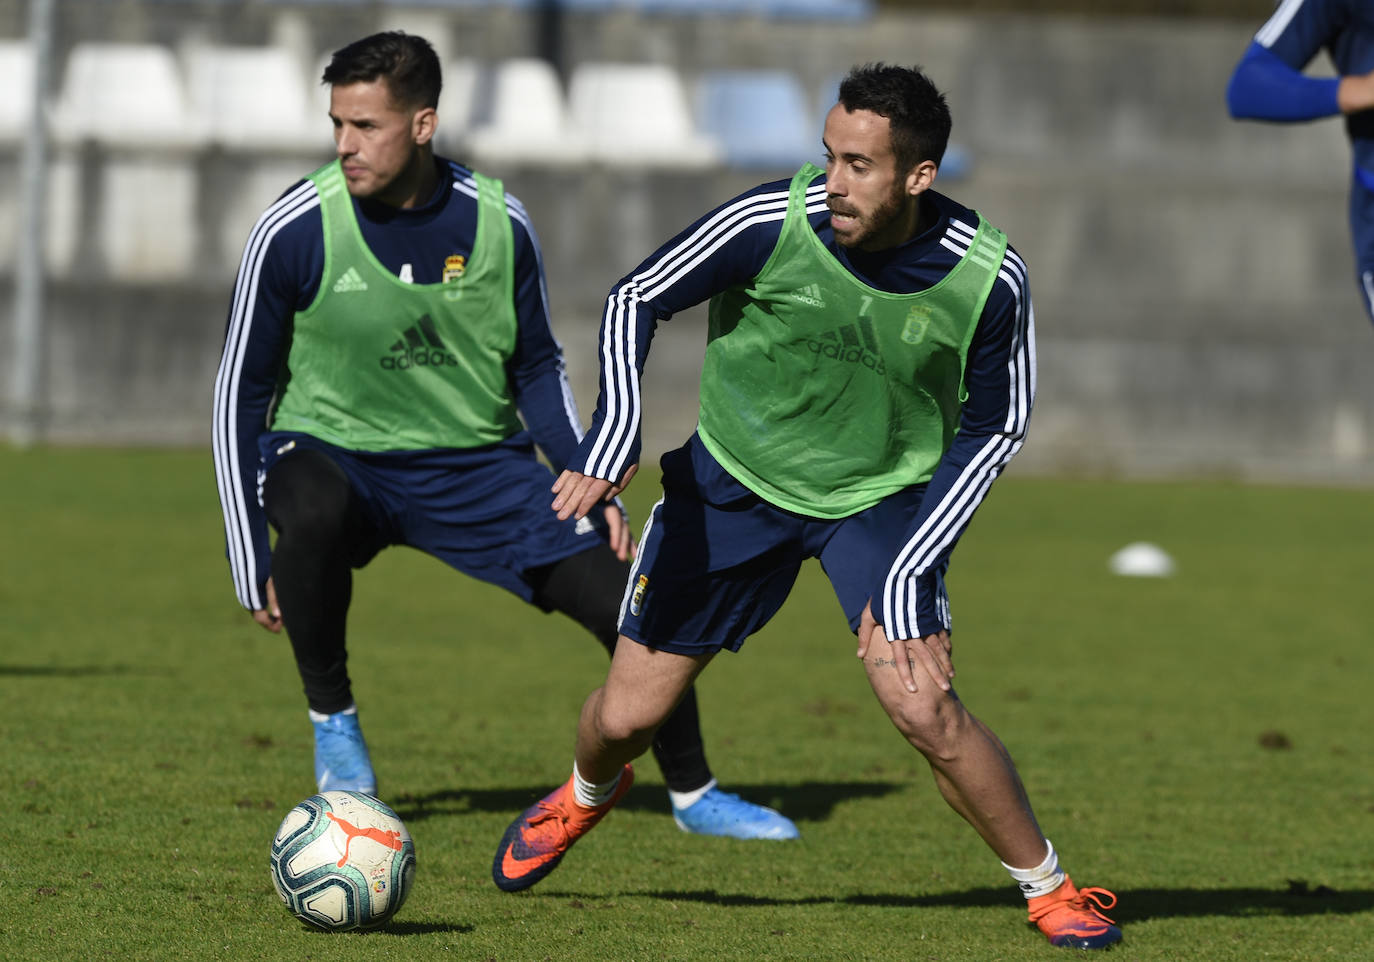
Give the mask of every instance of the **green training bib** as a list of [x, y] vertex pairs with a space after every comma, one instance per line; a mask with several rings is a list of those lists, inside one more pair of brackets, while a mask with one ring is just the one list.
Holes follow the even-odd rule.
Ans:
[[701, 380], [699, 433], [708, 450], [733, 476], [771, 504], [809, 516], [831, 519], [851, 515], [910, 485], [929, 480], [958, 428], [968, 347], [1006, 251], [1006, 237], [982, 217], [966, 254], [941, 282], [921, 293], [893, 294], [870, 288], [845, 268], [823, 244], [808, 222], [805, 206], [806, 187], [821, 171], [809, 163], [793, 177], [783, 229], [769, 260], [751, 284], [722, 292], [710, 301], [708, 342]]
[[294, 315], [292, 336], [271, 425], [274, 430], [300, 431], [352, 450], [377, 451], [475, 447], [498, 442], [522, 429], [508, 383], [506, 364], [516, 346], [517, 322], [513, 304], [513, 238], [501, 182], [478, 175], [478, 224], [473, 252], [466, 258], [436, 248], [434, 256], [445, 257], [445, 281], [423, 285], [406, 283], [381, 265], [364, 240], [337, 160], [310, 175], [320, 194], [326, 261], [318, 295], [308, 308]]

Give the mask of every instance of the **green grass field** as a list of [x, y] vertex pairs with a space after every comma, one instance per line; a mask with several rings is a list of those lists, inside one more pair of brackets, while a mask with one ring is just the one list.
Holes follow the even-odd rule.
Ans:
[[[634, 960], [1014, 960], [1064, 957], [1025, 925], [1023, 903], [995, 859], [939, 799], [924, 764], [891, 729], [868, 690], [829, 587], [812, 566], [780, 616], [738, 655], [719, 657], [699, 685], [709, 752], [722, 784], [794, 816], [805, 837], [799, 843], [746, 843], [686, 836], [673, 827], [656, 767], [646, 758], [627, 801], [538, 888], [517, 896], [497, 892], [488, 875], [493, 846], [513, 814], [567, 776], [577, 708], [604, 674], [605, 654], [578, 629], [402, 548], [385, 553], [356, 580], [351, 665], [384, 795], [408, 822], [420, 861], [412, 898], [387, 930], [362, 936], [317, 934], [292, 920], [277, 901], [266, 870], [269, 840], [285, 811], [312, 791], [309, 726], [286, 641], [254, 626], [231, 594], [209, 453], [0, 449], [0, 733], [3, 743], [0, 953], [5, 959]], [[1020, 479], [1001, 480], [957, 552], [951, 579], [960, 692], [1016, 756], [1043, 825], [1079, 884], [1114, 888], [1126, 939], [1115, 959], [1211, 961], [1374, 959], [1374, 659], [1369, 614], [1373, 493], [1206, 484], [1119, 484]], [[1105, 566], [1111, 551], [1142, 538], [1166, 547], [1180, 566], [1171, 579], [1118, 579]], [[656, 472], [646, 471], [630, 490], [639, 520], [656, 492]]]

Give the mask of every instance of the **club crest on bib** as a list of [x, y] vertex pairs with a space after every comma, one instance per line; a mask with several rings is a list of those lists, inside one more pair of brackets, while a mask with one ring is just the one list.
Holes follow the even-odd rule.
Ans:
[[907, 344], [917, 344], [921, 342], [930, 323], [932, 311], [928, 305], [917, 304], [911, 307], [907, 315], [900, 339]]
[[462, 278], [466, 270], [466, 256], [454, 254], [445, 258], [441, 282], [446, 283]]

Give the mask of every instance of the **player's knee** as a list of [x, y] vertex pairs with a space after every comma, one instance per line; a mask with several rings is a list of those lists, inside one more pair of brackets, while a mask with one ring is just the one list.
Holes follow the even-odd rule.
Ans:
[[269, 520], [282, 536], [302, 544], [335, 545], [343, 538], [347, 529], [351, 492], [346, 477], [326, 456], [311, 450], [285, 459], [272, 469], [264, 486], [264, 504]]
[[666, 715], [638, 706], [617, 702], [603, 698], [597, 707], [595, 717], [597, 734], [604, 743], [647, 748], [651, 742], [654, 734]]
[[932, 686], [883, 703], [893, 724], [909, 743], [928, 758], [936, 759], [953, 755], [959, 732], [968, 720], [968, 714], [954, 692], [943, 692]]
[[628, 563], [622, 561], [604, 544], [562, 560], [541, 570], [536, 576], [533, 601], [541, 608], [561, 612], [583, 626], [610, 652], [615, 652], [621, 601], [629, 569]]

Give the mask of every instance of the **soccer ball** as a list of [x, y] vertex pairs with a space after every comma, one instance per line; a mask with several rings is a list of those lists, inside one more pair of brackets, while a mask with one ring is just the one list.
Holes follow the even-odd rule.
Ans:
[[270, 866], [273, 884], [288, 910], [304, 922], [329, 930], [369, 929], [386, 923], [402, 906], [412, 885], [416, 863], [414, 844], [404, 824], [393, 810], [374, 797], [355, 791], [328, 791], [310, 796], [294, 807], [283, 820], [271, 844]]

